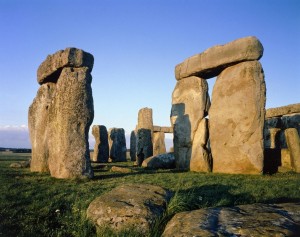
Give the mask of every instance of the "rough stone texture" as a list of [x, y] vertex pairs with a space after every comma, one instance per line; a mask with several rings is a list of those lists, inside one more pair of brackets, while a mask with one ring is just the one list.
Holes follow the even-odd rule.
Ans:
[[109, 162], [124, 161], [126, 161], [127, 160], [126, 155], [127, 150], [126, 145], [125, 130], [122, 128], [111, 128], [108, 133], [109, 149]]
[[264, 130], [264, 147], [267, 148], [279, 148], [280, 146], [280, 138], [279, 140], [280, 130], [282, 129], [278, 128], [269, 128]]
[[208, 134], [208, 120], [204, 118], [200, 122], [196, 131], [193, 142], [192, 149], [190, 164], [190, 169], [191, 171], [204, 172], [211, 172], [212, 168], [212, 158], [211, 158], [209, 149], [207, 148]]
[[126, 228], [133, 228], [142, 234], [146, 234], [154, 223], [154, 221], [162, 215], [170, 196], [169, 192], [160, 187], [146, 184], [126, 184], [118, 187], [92, 201], [87, 210], [87, 217], [93, 221], [96, 226], [106, 226], [110, 227], [116, 231], [119, 231]]
[[152, 135], [152, 131], [149, 129], [139, 129], [137, 132], [137, 165], [141, 167], [143, 160], [151, 156], [153, 156], [153, 152]]
[[111, 128], [109, 131], [109, 141], [110, 153], [110, 157], [113, 162], [122, 162], [127, 161], [126, 157], [126, 153], [127, 149], [126, 147], [125, 130], [122, 128]]
[[281, 149], [281, 163], [279, 167], [278, 166], [278, 171], [281, 172], [288, 172], [292, 170], [293, 170], [292, 164], [291, 161], [290, 153], [288, 149]]
[[300, 113], [300, 103], [296, 103], [298, 104], [292, 104], [285, 106], [275, 108], [271, 108], [266, 110], [266, 118], [276, 117], [290, 114], [295, 113]]
[[165, 136], [164, 132], [154, 132], [153, 135], [153, 154], [154, 156], [157, 155], [161, 154], [166, 153], [165, 140]]
[[91, 85], [92, 77], [87, 67], [80, 68], [64, 68], [61, 73], [56, 85], [55, 95], [49, 108], [49, 129], [47, 138], [49, 146], [49, 169], [52, 176], [58, 178], [74, 178], [93, 177], [93, 172], [90, 163], [90, 157], [88, 139], [89, 128], [93, 120], [94, 113], [93, 106], [93, 101]]
[[9, 167], [12, 168], [29, 168], [30, 166], [30, 160], [28, 161], [23, 161], [12, 163], [11, 163]]
[[108, 162], [109, 154], [108, 134], [106, 127], [102, 125], [94, 125], [92, 128], [92, 133], [95, 138], [94, 152], [93, 154], [92, 161], [95, 162], [100, 162], [104, 163]]
[[132, 169], [124, 167], [112, 166], [110, 170], [112, 172], [127, 173], [133, 173], [134, 171]]
[[178, 64], [175, 69], [175, 76], [177, 80], [188, 77], [193, 76], [198, 76], [206, 79], [214, 77], [218, 75], [225, 68], [241, 62], [246, 61], [257, 60], [261, 58], [263, 54], [263, 47], [259, 40], [255, 37], [250, 36], [250, 37], [241, 38], [223, 45], [218, 45], [210, 48], [203, 52], [204, 53], [197, 54], [187, 59], [182, 63]]
[[171, 169], [176, 167], [175, 163], [175, 159], [173, 151], [169, 153], [167, 153], [149, 157], [143, 161], [142, 166], [142, 167], [146, 168], [155, 169]]
[[165, 237], [199, 236], [203, 237], [214, 236], [249, 236], [253, 237], [270, 236], [299, 236], [300, 232], [300, 203], [286, 203], [282, 204], [264, 204], [242, 205], [234, 207], [207, 208], [188, 212], [179, 213], [174, 216], [167, 225], [162, 236]]
[[66, 48], [65, 50], [61, 50], [51, 55], [48, 55], [44, 62], [39, 66], [37, 73], [37, 78], [39, 85], [48, 82], [56, 82], [61, 72], [64, 67], [72, 67], [76, 68], [83, 67], [87, 67], [90, 73], [92, 71], [94, 60], [93, 55], [90, 54], [79, 49], [73, 48]]
[[141, 128], [145, 129], [149, 129], [149, 130], [153, 131], [153, 122], [152, 109], [150, 108], [143, 108], [139, 110], [138, 115], [138, 120], [137, 129], [141, 129]]
[[263, 170], [264, 150], [263, 135], [266, 93], [264, 77], [263, 71], [261, 65], [257, 60], [250, 62], [244, 62], [228, 68], [223, 71], [218, 77], [214, 86], [212, 96], [212, 105], [209, 111], [210, 125], [210, 143], [213, 160], [213, 172], [221, 173], [244, 174], [261, 174]]
[[48, 162], [49, 154], [48, 144], [49, 132], [49, 107], [51, 106], [51, 102], [55, 94], [55, 89], [56, 87], [54, 83], [45, 83], [39, 88], [36, 96], [29, 108], [28, 119], [28, 124], [32, 149], [31, 172], [48, 172], [49, 170]]
[[297, 129], [293, 128], [290, 128], [285, 130], [285, 135], [289, 151], [290, 151], [291, 164], [295, 172], [300, 173], [300, 140], [299, 135]]
[[192, 144], [194, 137], [195, 133], [202, 118], [204, 118], [207, 114], [210, 106], [210, 102], [208, 92], [208, 85], [206, 80], [192, 76], [194, 77], [185, 78], [177, 82], [176, 86], [173, 92], [172, 97], [171, 123], [173, 127], [174, 131], [174, 136], [173, 140], [174, 144], [174, 153], [176, 161], [176, 167], [180, 169], [189, 169], [190, 165], [191, 152], [192, 148]]
[[153, 126], [153, 132], [160, 132], [169, 133], [173, 133], [173, 128], [171, 127], [165, 127], [157, 126]]
[[132, 131], [130, 137], [130, 157], [131, 161], [136, 161], [136, 154], [137, 156], [136, 152], [137, 140], [136, 135], [136, 131]]

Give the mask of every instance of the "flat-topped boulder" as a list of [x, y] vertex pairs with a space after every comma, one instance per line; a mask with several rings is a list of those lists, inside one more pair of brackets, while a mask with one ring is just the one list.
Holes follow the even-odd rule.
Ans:
[[160, 154], [158, 155], [149, 157], [143, 161], [142, 166], [142, 167], [146, 168], [155, 169], [171, 169], [176, 167], [175, 163], [175, 159], [173, 151], [168, 153]]
[[148, 233], [150, 229], [158, 218], [162, 215], [166, 208], [166, 204], [170, 198], [170, 192], [158, 186], [143, 184], [126, 184], [118, 187], [105, 194], [98, 197], [89, 205], [87, 212], [87, 216], [97, 227], [109, 227], [117, 232], [123, 229], [132, 228], [141, 233], [141, 235]]
[[82, 67], [87, 67], [91, 73], [93, 66], [94, 62], [94, 58], [92, 54], [86, 52], [80, 49], [74, 48], [67, 48], [64, 50], [60, 50], [55, 53], [51, 55], [48, 55], [44, 62], [39, 66], [37, 73], [37, 80], [40, 85], [47, 82], [56, 82], [61, 72], [64, 67], [71, 67], [75, 68]]
[[223, 45], [219, 45], [212, 47], [201, 53], [188, 58], [183, 62], [177, 65], [175, 69], [175, 76], [177, 80], [188, 77], [193, 76], [197, 76], [206, 79], [214, 77], [220, 74], [221, 71], [227, 67], [241, 62], [248, 61], [257, 60], [261, 58], [263, 54], [263, 47], [259, 40], [256, 37], [250, 36], [249, 37], [241, 38]]
[[296, 103], [298, 104], [292, 104], [285, 106], [280, 107], [272, 108], [266, 110], [266, 118], [278, 117], [282, 117], [280, 116], [296, 113], [300, 113], [300, 103]]
[[174, 216], [167, 225], [162, 236], [164, 237], [199, 236], [250, 236], [254, 237], [269, 236], [299, 236], [300, 230], [300, 203], [285, 203], [281, 204], [263, 204], [243, 205], [232, 207], [206, 208], [188, 212], [179, 213]]

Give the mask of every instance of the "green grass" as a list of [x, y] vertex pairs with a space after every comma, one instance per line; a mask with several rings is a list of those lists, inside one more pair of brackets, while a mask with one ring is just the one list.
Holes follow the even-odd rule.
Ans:
[[262, 176], [210, 174], [164, 170], [153, 171], [135, 167], [136, 173], [123, 174], [110, 172], [109, 167], [113, 165], [133, 166], [133, 162], [109, 164], [105, 167], [94, 165], [95, 176], [94, 180], [61, 180], [52, 178], [47, 174], [32, 173], [27, 169], [14, 169], [8, 167], [12, 162], [29, 159], [30, 155], [0, 153], [0, 236], [111, 236], [139, 236], [134, 230], [128, 230], [117, 234], [107, 228], [97, 230], [86, 218], [86, 210], [90, 202], [98, 196], [123, 183], [146, 183], [161, 186], [173, 191], [173, 196], [164, 215], [158, 219], [149, 236], [160, 236], [164, 227], [173, 215], [179, 212], [206, 207], [227, 206], [260, 202], [267, 203], [289, 202], [300, 201], [300, 174], [290, 173]]

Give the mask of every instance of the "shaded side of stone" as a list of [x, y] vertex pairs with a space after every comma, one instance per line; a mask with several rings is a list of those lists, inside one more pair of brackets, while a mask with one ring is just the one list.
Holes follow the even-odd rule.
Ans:
[[126, 156], [126, 152], [127, 150], [126, 145], [125, 130], [122, 128], [113, 128], [109, 130], [109, 144], [110, 150], [109, 155], [112, 161], [117, 162], [123, 162], [127, 161]]
[[172, 169], [176, 167], [175, 162], [174, 152], [170, 152], [169, 153], [161, 154], [154, 156], [149, 157], [143, 161], [142, 166], [142, 167], [152, 169]]
[[100, 162], [104, 163], [108, 162], [109, 154], [108, 134], [106, 127], [102, 125], [94, 125], [92, 129], [92, 133], [95, 138], [94, 152], [93, 154], [92, 161], [95, 162]]
[[130, 138], [130, 157], [131, 161], [136, 161], [136, 148], [137, 144], [136, 131], [133, 130], [131, 133]]
[[48, 143], [49, 133], [49, 109], [51, 106], [51, 102], [55, 94], [56, 87], [54, 83], [44, 83], [39, 89], [35, 98], [33, 102], [29, 108], [28, 117], [28, 125], [31, 143], [32, 145], [32, 151], [31, 172], [48, 172], [49, 170], [48, 162], [49, 154], [49, 147]]
[[153, 156], [153, 150], [152, 135], [152, 131], [149, 129], [145, 129], [141, 128], [143, 129], [138, 129], [137, 134], [137, 165], [141, 167], [143, 160], [151, 156]]

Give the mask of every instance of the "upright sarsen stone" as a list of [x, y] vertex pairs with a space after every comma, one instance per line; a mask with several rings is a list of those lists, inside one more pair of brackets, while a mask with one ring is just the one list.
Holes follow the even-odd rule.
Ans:
[[122, 128], [111, 128], [109, 131], [109, 140], [110, 156], [111, 160], [115, 162], [122, 162], [127, 161], [126, 158], [126, 151], [127, 151], [126, 147], [125, 130]]
[[213, 172], [224, 173], [261, 174], [263, 170], [263, 152], [264, 148], [263, 141], [263, 133], [265, 113], [265, 107], [266, 93], [263, 69], [258, 61], [250, 61], [241, 63], [226, 69], [219, 75], [214, 86], [212, 96], [212, 104], [209, 113], [210, 125], [209, 129], [210, 133], [210, 142], [213, 159]]
[[130, 157], [131, 161], [136, 161], [136, 149], [137, 143], [136, 132], [134, 129], [131, 133], [130, 138]]
[[66, 67], [62, 71], [56, 85], [55, 97], [53, 99], [52, 104], [49, 108], [49, 165], [51, 176], [58, 178], [74, 178], [93, 177], [93, 172], [90, 163], [90, 159], [88, 137], [89, 128], [93, 120], [94, 114], [93, 101], [91, 85], [92, 77], [87, 67], [75, 68], [70, 68]]
[[166, 153], [165, 139], [165, 135], [164, 132], [154, 132], [153, 135], [153, 156], [155, 156], [161, 154]]
[[51, 106], [51, 102], [55, 94], [55, 89], [56, 87], [54, 83], [44, 83], [39, 89], [35, 98], [33, 102], [29, 108], [28, 119], [29, 130], [32, 147], [32, 152], [31, 165], [30, 167], [32, 172], [49, 172], [48, 162], [49, 152], [48, 146], [49, 130], [49, 107]]
[[171, 123], [173, 127], [174, 137], [173, 141], [174, 143], [174, 154], [176, 162], [176, 167], [180, 169], [189, 169], [193, 142], [195, 133], [201, 120], [207, 115], [210, 106], [210, 102], [208, 92], [208, 86], [207, 81], [203, 79], [198, 77], [192, 76], [194, 77], [185, 78], [177, 82], [176, 86], [173, 92], [172, 97]]
[[92, 159], [93, 162], [100, 162], [104, 163], [108, 162], [109, 154], [108, 134], [106, 127], [102, 125], [94, 125], [92, 128], [92, 133], [95, 138], [95, 142], [94, 151]]

